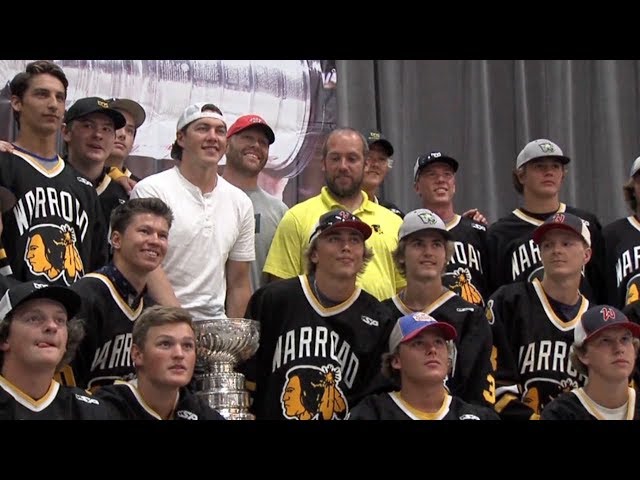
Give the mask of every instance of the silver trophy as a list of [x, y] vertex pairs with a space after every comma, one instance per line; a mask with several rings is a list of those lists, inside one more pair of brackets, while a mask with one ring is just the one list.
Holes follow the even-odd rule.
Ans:
[[257, 351], [259, 343], [259, 321], [241, 318], [221, 318], [194, 322], [198, 363], [202, 364], [203, 372], [195, 374], [195, 382], [198, 395], [205, 397], [209, 405], [218, 411], [228, 420], [253, 420], [254, 416], [247, 411], [250, 405], [250, 395], [245, 388], [245, 379], [243, 375], [235, 371], [235, 367], [238, 363], [249, 359]]

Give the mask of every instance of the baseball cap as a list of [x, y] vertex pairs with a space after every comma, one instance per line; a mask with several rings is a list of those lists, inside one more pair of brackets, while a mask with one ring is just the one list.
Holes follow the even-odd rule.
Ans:
[[399, 230], [398, 237], [399, 241], [416, 232], [427, 230], [435, 230], [440, 231], [446, 240], [451, 240], [451, 233], [447, 230], [443, 221], [438, 215], [427, 209], [422, 208], [408, 212], [405, 216]]
[[125, 126], [126, 120], [122, 114], [116, 110], [112, 109], [107, 101], [99, 97], [85, 97], [77, 100], [67, 111], [64, 117], [64, 123], [68, 124], [72, 121], [86, 116], [93, 113], [102, 113], [110, 117], [114, 124], [114, 128], [117, 130]]
[[636, 158], [632, 165], [630, 172], [630, 177], [633, 177], [640, 169], [640, 157]]
[[123, 110], [127, 112], [132, 116], [134, 120], [135, 128], [138, 129], [144, 122], [146, 118], [146, 114], [144, 108], [138, 103], [132, 100], [124, 98], [112, 98], [107, 100], [109, 104], [110, 108], [118, 110]]
[[545, 158], [547, 157], [558, 158], [562, 164], [566, 164], [570, 162], [570, 158], [565, 156], [559, 146], [550, 140], [544, 139], [539, 139], [529, 142], [517, 156], [516, 168], [519, 168], [528, 162], [537, 158]]
[[371, 227], [350, 212], [345, 210], [336, 209], [323, 214], [315, 225], [309, 240], [309, 244], [312, 242], [322, 234], [334, 229], [343, 228], [350, 228], [359, 231], [362, 235], [364, 240], [368, 239], [372, 233]]
[[381, 146], [389, 158], [393, 155], [394, 149], [391, 143], [385, 138], [382, 135], [379, 131], [371, 129], [364, 132], [363, 134], [367, 141], [369, 148], [371, 148], [375, 143]]
[[224, 122], [226, 127], [226, 121], [221, 113], [217, 113], [221, 110], [214, 104], [209, 102], [199, 102], [186, 107], [178, 120], [176, 131], [182, 130], [186, 126], [191, 123], [202, 118], [216, 118]]
[[438, 329], [445, 340], [454, 340], [457, 336], [456, 329], [448, 323], [444, 322], [440, 322], [428, 314], [423, 312], [414, 312], [414, 313], [400, 317], [397, 321], [390, 334], [389, 341], [389, 352], [393, 352], [402, 343], [410, 340], [427, 328], [434, 328]]
[[640, 325], [630, 321], [625, 314], [616, 308], [608, 305], [597, 305], [586, 310], [574, 329], [574, 345], [579, 347], [585, 344], [583, 343], [590, 339], [595, 335], [608, 328], [620, 326], [624, 327], [631, 331], [634, 337], [640, 337]]
[[457, 172], [459, 165], [458, 161], [451, 157], [439, 151], [435, 151], [428, 154], [424, 154], [419, 156], [416, 161], [414, 168], [414, 181], [417, 180], [420, 172], [424, 167], [433, 163], [440, 162], [450, 165], [454, 172]]
[[563, 212], [554, 214], [548, 217], [543, 224], [537, 227], [534, 231], [532, 235], [534, 242], [538, 244], [542, 241], [542, 238], [547, 231], [556, 228], [568, 230], [573, 232], [579, 236], [591, 247], [591, 236], [586, 223], [580, 218], [568, 212]]
[[80, 296], [74, 291], [67, 287], [37, 282], [23, 282], [12, 287], [7, 290], [0, 300], [0, 320], [4, 319], [9, 313], [26, 301], [34, 299], [45, 298], [57, 301], [63, 305], [67, 312], [68, 318], [71, 318], [77, 314], [80, 309], [82, 300]]
[[[176, 132], [181, 130], [191, 123], [202, 118], [217, 118], [223, 121], [226, 127], [226, 121], [219, 108], [215, 104], [206, 102], [199, 102], [186, 107], [177, 122]], [[172, 159], [181, 160], [182, 156], [182, 148], [176, 140], [171, 146], [170, 155]]]
[[248, 115], [244, 115], [238, 118], [231, 126], [227, 132], [227, 138], [248, 128], [254, 127], [258, 127], [262, 129], [266, 135], [269, 141], [269, 144], [273, 144], [275, 140], [275, 134], [271, 128], [262, 117], [254, 114], [250, 114]]

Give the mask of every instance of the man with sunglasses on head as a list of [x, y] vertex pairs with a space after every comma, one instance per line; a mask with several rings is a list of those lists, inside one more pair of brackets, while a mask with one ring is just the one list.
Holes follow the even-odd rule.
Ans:
[[245, 317], [261, 322], [260, 345], [256, 354], [241, 367], [254, 394], [252, 409], [257, 419], [324, 420], [347, 419], [351, 408], [372, 388], [373, 379], [378, 375], [381, 355], [386, 350], [387, 340], [394, 322], [385, 307], [370, 294], [356, 286], [356, 278], [371, 260], [372, 252], [364, 243], [373, 234], [372, 228], [347, 210], [337, 209], [323, 214], [307, 235], [307, 248], [304, 255], [306, 274], [270, 283], [253, 293]]

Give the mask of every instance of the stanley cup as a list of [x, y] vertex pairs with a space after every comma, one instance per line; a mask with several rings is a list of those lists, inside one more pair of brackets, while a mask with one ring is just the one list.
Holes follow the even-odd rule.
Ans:
[[253, 356], [258, 349], [259, 341], [259, 322], [242, 318], [221, 318], [194, 322], [198, 362], [203, 364], [204, 371], [196, 376], [195, 381], [198, 395], [203, 396], [211, 407], [217, 410], [228, 420], [251, 420], [255, 417], [247, 411], [250, 404], [250, 396], [244, 385], [245, 379], [243, 375], [235, 371], [235, 366]]

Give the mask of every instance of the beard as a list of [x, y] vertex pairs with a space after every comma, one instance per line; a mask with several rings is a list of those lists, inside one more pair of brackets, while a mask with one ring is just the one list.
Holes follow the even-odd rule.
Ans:
[[360, 192], [362, 184], [363, 178], [363, 174], [358, 178], [353, 178], [350, 184], [346, 186], [342, 186], [338, 185], [335, 181], [335, 177], [331, 177], [325, 173], [325, 182], [330, 192], [337, 198], [351, 198], [355, 196]]

